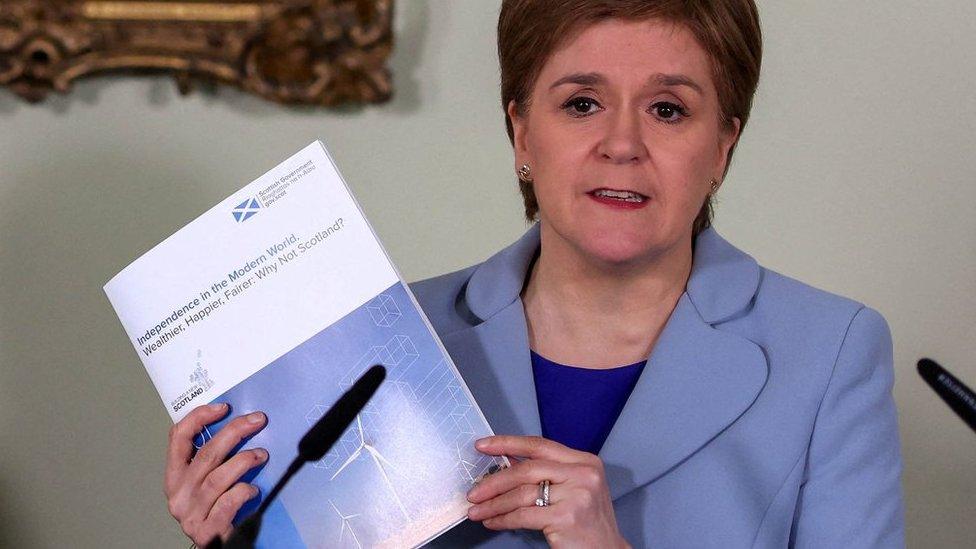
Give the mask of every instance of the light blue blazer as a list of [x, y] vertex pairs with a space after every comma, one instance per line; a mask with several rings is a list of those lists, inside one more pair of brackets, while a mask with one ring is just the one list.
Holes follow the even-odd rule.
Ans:
[[[766, 269], [709, 228], [697, 237], [691, 279], [663, 331], [634, 390], [601, 451], [620, 532], [635, 547], [743, 548], [750, 547], [859, 548], [904, 546], [903, 510], [900, 483], [901, 463], [893, 385], [892, 346], [887, 324], [876, 311], [844, 298], [820, 291]], [[541, 431], [520, 292], [540, 243], [537, 224], [515, 243], [479, 265], [414, 284], [412, 288], [496, 433], [538, 435]], [[526, 531], [491, 532], [475, 522], [466, 521], [434, 542], [437, 547], [507, 547], [546, 546], [542, 533]]]

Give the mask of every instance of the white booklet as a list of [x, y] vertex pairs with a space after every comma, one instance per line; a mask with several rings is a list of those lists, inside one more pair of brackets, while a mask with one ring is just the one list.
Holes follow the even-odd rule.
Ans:
[[[296, 454], [297, 442], [353, 382], [373, 364], [384, 364], [388, 376], [370, 403], [323, 460], [305, 466], [268, 510], [257, 546], [408, 547], [421, 545], [466, 518], [465, 494], [476, 479], [503, 463], [474, 451], [473, 440], [491, 434], [490, 427], [421, 309], [384, 250], [321, 142], [315, 142], [200, 216], [122, 270], [104, 288], [174, 423], [197, 406], [213, 402], [229, 402], [232, 417], [260, 409], [267, 414], [269, 424], [242, 447], [266, 447], [271, 459], [251, 481], [266, 495]], [[226, 419], [205, 429], [196, 444], [211, 438], [226, 423]], [[254, 501], [238, 515], [238, 519], [257, 506]]]

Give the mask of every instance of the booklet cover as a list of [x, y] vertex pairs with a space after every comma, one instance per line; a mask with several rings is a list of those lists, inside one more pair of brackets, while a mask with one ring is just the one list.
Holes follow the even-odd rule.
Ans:
[[[503, 462], [473, 450], [473, 440], [491, 434], [490, 427], [406, 284], [402, 280], [321, 142], [315, 142], [196, 219], [118, 273], [104, 289], [174, 423], [201, 404], [226, 401], [232, 407], [227, 419], [208, 427], [199, 437], [198, 446], [213, 436], [232, 417], [258, 410], [267, 413], [268, 425], [242, 447], [266, 447], [271, 458], [252, 481], [266, 495], [296, 454], [298, 440], [363, 372], [376, 363], [387, 367], [387, 378], [367, 407], [324, 458], [301, 469], [268, 510], [257, 546], [418, 547], [466, 518], [466, 493], [476, 479]], [[257, 505], [253, 501], [239, 517]]]

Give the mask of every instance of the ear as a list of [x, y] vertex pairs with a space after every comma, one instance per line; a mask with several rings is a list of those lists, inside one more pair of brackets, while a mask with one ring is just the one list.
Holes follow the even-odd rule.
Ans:
[[718, 153], [716, 172], [716, 179], [721, 181], [726, 171], [728, 159], [729, 151], [734, 147], [738, 140], [741, 128], [741, 120], [736, 116], [732, 121], [731, 127], [724, 128], [720, 131]]
[[519, 114], [515, 100], [511, 100], [507, 106], [507, 113], [513, 128], [513, 143], [517, 167], [530, 162], [530, 158], [528, 153], [526, 136], [527, 130], [526, 125], [527, 119]]

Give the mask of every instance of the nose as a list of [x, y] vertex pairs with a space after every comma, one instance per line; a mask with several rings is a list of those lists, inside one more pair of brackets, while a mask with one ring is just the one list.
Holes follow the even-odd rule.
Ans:
[[641, 133], [641, 121], [640, 116], [627, 110], [620, 110], [613, 116], [608, 118], [605, 133], [599, 144], [598, 152], [603, 158], [616, 164], [638, 163], [647, 158], [648, 152]]

